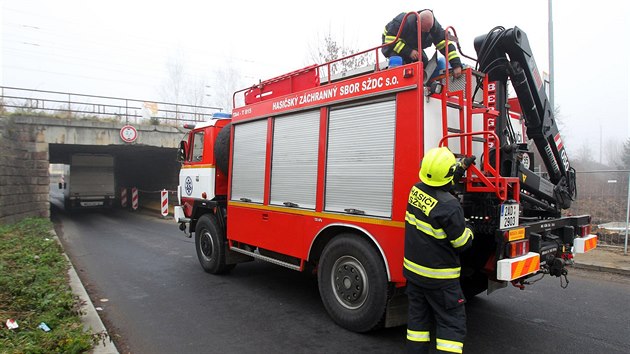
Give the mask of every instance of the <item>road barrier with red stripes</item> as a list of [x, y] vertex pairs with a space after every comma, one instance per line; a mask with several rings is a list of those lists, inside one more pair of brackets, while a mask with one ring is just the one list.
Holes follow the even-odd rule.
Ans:
[[137, 210], [138, 208], [138, 191], [136, 187], [132, 187], [132, 208], [133, 210]]
[[[163, 217], [167, 217], [170, 212], [169, 209], [169, 204], [170, 200], [177, 200], [176, 193], [178, 191], [165, 189], [159, 190], [147, 190], [139, 189], [136, 187], [130, 187], [131, 191], [130, 193], [131, 205], [131, 209], [135, 211], [139, 208], [139, 195], [142, 194], [143, 198], [142, 207], [146, 209], [158, 211]], [[121, 205], [123, 208], [127, 207], [127, 203], [123, 201], [124, 196], [127, 192], [128, 187], [121, 188]], [[170, 192], [173, 195], [169, 198]], [[159, 196], [159, 203], [158, 200], [158, 194]]]
[[161, 191], [161, 212], [162, 216], [166, 217], [168, 214], [169, 213], [168, 208], [168, 191], [165, 189]]

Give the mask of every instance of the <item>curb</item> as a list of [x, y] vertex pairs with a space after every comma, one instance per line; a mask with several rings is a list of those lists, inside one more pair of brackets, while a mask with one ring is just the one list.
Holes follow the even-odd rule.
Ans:
[[619, 275], [630, 276], [630, 269], [617, 268], [591, 264], [587, 264], [575, 263], [571, 266], [576, 269], [581, 269], [595, 271], [611, 273], [617, 274]]
[[[69, 268], [68, 273], [70, 286], [74, 295], [78, 297], [80, 305], [81, 320], [84, 326], [84, 330], [96, 334], [102, 334], [103, 336], [90, 352], [93, 354], [120, 354], [108, 333], [85, 289], [71, 261], [64, 250], [64, 257], [68, 260]], [[63, 250], [63, 246], [59, 238], [54, 230], [50, 232]]]

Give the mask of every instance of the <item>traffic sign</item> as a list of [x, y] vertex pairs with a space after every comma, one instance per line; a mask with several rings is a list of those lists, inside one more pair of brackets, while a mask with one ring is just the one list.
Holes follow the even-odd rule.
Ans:
[[130, 125], [126, 125], [121, 128], [120, 132], [120, 136], [123, 141], [127, 143], [131, 143], [135, 141], [137, 139], [138, 135], [137, 129]]

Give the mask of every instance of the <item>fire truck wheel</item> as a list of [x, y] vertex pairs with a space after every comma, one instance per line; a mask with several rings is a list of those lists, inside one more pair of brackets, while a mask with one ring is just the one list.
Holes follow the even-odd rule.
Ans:
[[205, 214], [198, 219], [195, 231], [195, 244], [198, 258], [203, 269], [207, 272], [213, 274], [223, 274], [229, 272], [236, 265], [226, 265], [226, 241], [224, 233], [220, 227], [214, 215]]
[[328, 313], [336, 323], [345, 328], [357, 332], [366, 332], [382, 326], [386, 307], [388, 290], [386, 271], [381, 257], [368, 241], [356, 235], [350, 234], [341, 234], [336, 237], [325, 247], [320, 260], [318, 270], [318, 282], [321, 299]]

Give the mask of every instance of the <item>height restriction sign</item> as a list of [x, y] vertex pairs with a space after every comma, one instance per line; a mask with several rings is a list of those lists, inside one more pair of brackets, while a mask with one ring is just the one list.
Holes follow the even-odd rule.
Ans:
[[138, 135], [137, 131], [133, 126], [129, 125], [126, 125], [121, 128], [120, 132], [120, 136], [123, 141], [129, 143], [133, 142], [137, 139]]

